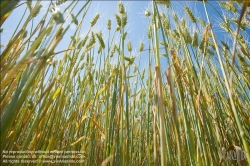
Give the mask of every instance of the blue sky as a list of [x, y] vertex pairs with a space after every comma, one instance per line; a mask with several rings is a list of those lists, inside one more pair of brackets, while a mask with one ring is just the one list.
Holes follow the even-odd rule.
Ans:
[[[125, 1], [124, 4], [128, 13], [128, 24], [126, 27], [126, 31], [128, 31], [127, 39], [130, 40], [133, 48], [139, 48], [140, 41], [145, 41], [147, 38], [147, 21], [144, 15], [145, 8], [148, 8], [149, 1]], [[117, 25], [114, 14], [119, 12], [117, 5], [119, 1], [93, 1], [87, 14], [84, 20], [83, 19], [83, 24], [81, 33], [81, 37], [84, 38], [89, 28], [92, 18], [98, 13], [100, 14], [100, 18], [95, 26], [94, 25], [93, 31], [96, 32], [103, 31], [104, 39], [108, 40], [108, 33], [106, 23], [108, 19], [112, 19], [112, 29], [115, 29]], [[1, 44], [6, 45], [11, 37], [20, 20], [26, 9], [26, 5], [24, 4], [13, 11], [9, 17], [1, 27], [5, 31], [1, 35]], [[63, 50], [67, 47], [71, 39], [70, 38], [76, 28], [75, 24], [71, 24], [70, 29], [58, 46], [55, 51], [55, 52]], [[42, 1], [43, 7], [38, 16], [34, 20], [34, 25], [33, 30], [35, 26], [36, 27], [39, 22], [44, 15], [49, 5], [50, 1]], [[79, 2], [73, 12], [75, 15], [85, 3], [85, 1], [79, 1]], [[59, 6], [60, 11], [63, 11], [66, 6], [70, 3], [70, 1], [66, 3]], [[27, 10], [23, 20], [26, 20], [30, 12]], [[62, 58], [63, 54], [59, 54], [57, 57], [60, 59]], [[31, 29], [31, 24], [28, 24], [27, 30]], [[77, 20], [80, 21], [81, 13]], [[24, 21], [20, 25], [19, 31]], [[138, 50], [134, 50], [135, 54]], [[36, 2], [33, 2], [33, 7]], [[70, 19], [67, 21], [71, 21], [71, 17]], [[66, 14], [63, 15], [66, 17]], [[22, 2], [18, 3], [21, 4]]]

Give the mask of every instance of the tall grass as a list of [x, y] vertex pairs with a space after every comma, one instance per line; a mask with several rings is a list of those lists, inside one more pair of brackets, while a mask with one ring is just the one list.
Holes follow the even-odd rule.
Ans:
[[[129, 40], [127, 29], [128, 14], [122, 2], [118, 2], [118, 11], [107, 22], [107, 29], [108, 37], [105, 41], [103, 36], [104, 32], [96, 32], [94, 28], [101, 17], [101, 13], [95, 15], [90, 23], [85, 36], [81, 36], [83, 28], [82, 24], [92, 2], [88, 1], [70, 1], [64, 11], [57, 11], [57, 7], [66, 2], [61, 0], [50, 4], [48, 9], [35, 26], [34, 22], [42, 7], [41, 1], [34, 1], [12, 2], [1, 1], [1, 27], [8, 18], [11, 12], [21, 5], [27, 5], [25, 12], [29, 12], [28, 18], [22, 17], [11, 38], [1, 50], [1, 162], [3, 150], [8, 151], [12, 150], [49, 151], [57, 150], [68, 151], [76, 150], [85, 152], [81, 159], [85, 161], [80, 165], [229, 165], [233, 164], [246, 165], [250, 164], [250, 121], [250, 76], [249, 29], [249, 1], [236, 1], [214, 2], [205, 1], [196, 3], [203, 3], [206, 18], [199, 17], [187, 6], [182, 6], [185, 11], [184, 15], [176, 10], [173, 4], [180, 2], [164, 1], [152, 1], [152, 10], [144, 12], [148, 22], [148, 44], [141, 43], [138, 48], [134, 48]], [[66, 39], [64, 37], [73, 23], [76, 28], [68, 46], [60, 51], [55, 53], [55, 48]], [[233, 150], [247, 155], [243, 160], [234, 160], [226, 155]], [[234, 42], [222, 41], [214, 29], [219, 26], [222, 28], [225, 35]], [[210, 21], [210, 13], [212, 9], [220, 21], [220, 25]], [[163, 68], [161, 57], [167, 59], [167, 68]], [[41, 157], [39, 165], [46, 165]], [[142, 69], [142, 62], [147, 63], [146, 68]], [[81, 6], [80, 11], [75, 11], [77, 5]], [[138, 56], [131, 55], [138, 49]], [[62, 60], [57, 58], [58, 54], [63, 55]], [[28, 24], [33, 26], [28, 30]], [[1, 35], [6, 32], [3, 28]], [[118, 36], [120, 41], [114, 40]]]

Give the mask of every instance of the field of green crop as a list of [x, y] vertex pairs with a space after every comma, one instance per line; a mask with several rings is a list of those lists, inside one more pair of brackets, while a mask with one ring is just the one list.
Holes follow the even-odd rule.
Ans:
[[[62, 163], [46, 163], [46, 158], [38, 155], [36, 164], [23, 164], [17, 163], [13, 165], [85, 165], [91, 166], [98, 165], [121, 166], [160, 165], [164, 166], [185, 165], [250, 165], [250, 90], [250, 4], [249, 0], [208, 1], [204, 0], [189, 2], [202, 5], [201, 10], [206, 18], [202, 18], [182, 1], [176, 2], [168, 0], [150, 2], [150, 9], [145, 10], [144, 16], [148, 23], [145, 39], [136, 47], [128, 38], [129, 32], [127, 28], [130, 16], [123, 2], [117, 2], [117, 8], [103, 26], [103, 31], [96, 31], [95, 26], [102, 18], [101, 12], [94, 15], [88, 26], [82, 23], [90, 8], [92, 1], [69, 1], [63, 0], [51, 1], [42, 17], [37, 17], [43, 5], [42, 1], [12, 1], [1, 1], [0, 35], [4, 35], [8, 31], [2, 28], [13, 11], [24, 5], [26, 9], [15, 21], [19, 22], [7, 43], [1, 43], [0, 61], [1, 83], [0, 118], [1, 164], [11, 165], [5, 155], [12, 151], [21, 152], [36, 151], [52, 152], [61, 151], [65, 152], [76, 151], [81, 152], [80, 158], [73, 154], [72, 160], [81, 160], [81, 163], [66, 162]], [[65, 35], [70, 29], [71, 24], [76, 27], [67, 47], [55, 52], [57, 46], [66, 40]], [[181, 3], [184, 15], [180, 13], [173, 7], [173, 3]], [[212, 14], [218, 18], [219, 22], [210, 22]], [[214, 31], [219, 27], [225, 38]], [[57, 10], [64, 3], [68, 3], [64, 10]], [[167, 66], [162, 64], [161, 58], [166, 58]], [[83, 29], [89, 29], [81, 36]], [[28, 17], [21, 17], [28, 12]], [[61, 59], [56, 58], [60, 53]], [[104, 32], [108, 37], [104, 38]]]

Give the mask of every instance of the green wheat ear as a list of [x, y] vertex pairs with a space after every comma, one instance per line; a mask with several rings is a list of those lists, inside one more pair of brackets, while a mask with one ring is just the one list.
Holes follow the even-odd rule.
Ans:
[[57, 0], [56, 3], [57, 7], [58, 6], [65, 3], [66, 2], [68, 1], [66, 0]]
[[206, 25], [205, 21], [201, 18], [199, 17], [198, 19], [202, 26], [205, 27], [206, 27]]
[[168, 19], [166, 17], [163, 21], [163, 28], [164, 26], [165, 30], [169, 30], [170, 28], [170, 23]]
[[229, 50], [229, 47], [227, 43], [223, 41], [221, 41], [222, 45], [224, 46], [226, 50]]
[[142, 52], [144, 48], [144, 44], [145, 43], [141, 42], [140, 41], [139, 52]]
[[123, 36], [121, 36], [123, 41], [125, 40], [127, 36], [127, 32], [123, 32], [125, 33], [121, 35]]
[[197, 32], [194, 32], [192, 43], [192, 44], [194, 47], [198, 47], [198, 36]]
[[120, 28], [121, 25], [121, 19], [116, 13], [115, 16], [117, 23]]
[[114, 56], [116, 49], [117, 51], [117, 47], [116, 43], [113, 47], [112, 51], [111, 49], [110, 57], [112, 58]]
[[28, 9], [29, 9], [30, 12], [32, 9], [32, 0], [27, 0], [26, 4]]
[[192, 39], [187, 27], [185, 27], [183, 32], [184, 38], [187, 44], [191, 44], [192, 43]]
[[92, 31], [91, 36], [89, 42], [86, 46], [86, 48], [87, 50], [91, 48], [96, 42], [95, 36], [93, 32]]
[[110, 30], [111, 30], [111, 21], [112, 20], [108, 19], [107, 24], [107, 29]]
[[99, 42], [102, 49], [106, 48], [105, 47], [104, 41], [103, 40], [102, 33], [100, 30], [100, 32], [96, 34], [96, 36]]
[[39, 14], [40, 10], [42, 7], [42, 5], [40, 4], [38, 5], [37, 5], [32, 9], [31, 13], [31, 17], [34, 18]]
[[169, 8], [170, 4], [170, 0], [156, 0], [157, 5], [158, 4], [162, 4], [166, 5], [166, 8]]
[[131, 42], [129, 40], [127, 43], [127, 49], [130, 53], [132, 50]]
[[121, 14], [125, 14], [125, 11], [124, 6], [122, 2], [119, 2], [118, 7], [119, 7], [119, 11]]
[[196, 19], [192, 12], [191, 11], [188, 7], [185, 7], [185, 11], [186, 11], [189, 17], [193, 23], [196, 23]]
[[179, 20], [177, 15], [178, 14], [174, 13], [172, 15], [175, 22], [178, 23], [178, 19]]
[[234, 2], [219, 2], [220, 6], [221, 6], [225, 9], [234, 13], [238, 11], [237, 10], [233, 3]]
[[100, 16], [101, 15], [97, 14], [95, 16], [90, 23], [91, 27], [93, 27], [97, 22]]

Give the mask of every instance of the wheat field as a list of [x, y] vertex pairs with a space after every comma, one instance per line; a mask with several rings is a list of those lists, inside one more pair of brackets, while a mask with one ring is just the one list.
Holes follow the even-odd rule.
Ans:
[[[181, 1], [148, 1], [150, 7], [144, 11], [144, 18], [147, 22], [145, 40], [136, 46], [130, 40], [128, 27], [130, 16], [124, 1], [117, 1], [117, 9], [107, 20], [103, 20], [102, 13], [95, 13], [88, 25], [83, 23], [93, 1], [69, 1], [63, 0], [47, 1], [48, 7], [41, 15], [44, 1], [1, 1], [1, 36], [6, 34], [7, 30], [2, 28], [11, 14], [21, 6], [25, 5], [26, 10], [15, 21], [19, 22], [7, 43], [1, 43], [1, 61], [0, 65], [1, 79], [0, 121], [1, 143], [1, 165], [99, 165], [106, 166], [173, 165], [249, 165], [250, 161], [250, 55], [249, 47], [250, 23], [250, 4], [249, 0], [211, 1], [192, 1], [189, 6]], [[69, 41], [65, 36], [73, 24], [76, 27]], [[103, 30], [97, 31], [95, 27], [99, 21], [106, 21]], [[200, 5], [204, 17], [200, 16], [195, 8], [190, 7], [194, 4]], [[59, 152], [72, 154], [70, 160], [62, 159]], [[58, 160], [35, 153], [39, 151], [54, 157], [59, 155]], [[35, 156], [33, 162], [20, 154], [24, 153]], [[68, 41], [68, 45], [58, 51], [58, 44]], [[217, 17], [218, 22], [212, 21], [212, 14]], [[182, 12], [176, 9], [175, 4], [181, 6]], [[57, 10], [63, 4], [65, 10]], [[16, 158], [11, 164], [11, 156]], [[84, 28], [85, 36], [81, 35]], [[28, 12], [28, 17], [22, 17]], [[162, 59], [168, 62], [163, 64]]]

